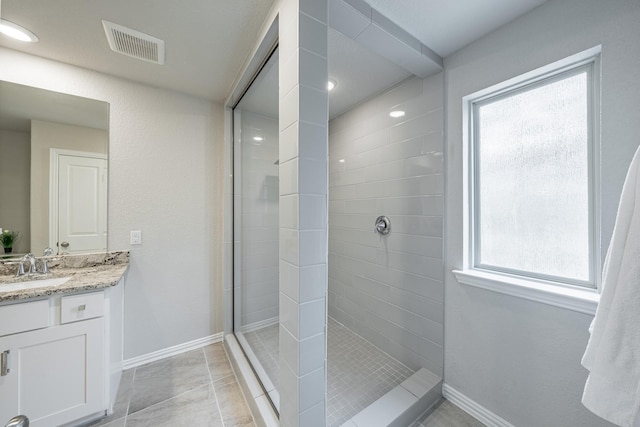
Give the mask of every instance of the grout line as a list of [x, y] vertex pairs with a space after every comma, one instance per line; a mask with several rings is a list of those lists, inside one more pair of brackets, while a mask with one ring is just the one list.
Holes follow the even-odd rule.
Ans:
[[[223, 427], [225, 427], [225, 424], [224, 419], [219, 400], [217, 395], [216, 388], [213, 383], [212, 377], [209, 366], [209, 362], [207, 358], [206, 351], [205, 353], [204, 348], [202, 348], [203, 354], [205, 359], [205, 363], [209, 377], [210, 383], [210, 385], [213, 391], [216, 404], [217, 407], [220, 415], [220, 419]], [[225, 352], [225, 356], [226, 358], [226, 354]]]
[[135, 367], [132, 376], [131, 381], [129, 385], [129, 395], [127, 400], [125, 413], [124, 418], [124, 426], [122, 427], [126, 427], [129, 411], [131, 401], [134, 389], [135, 379], [136, 379], [137, 367]]

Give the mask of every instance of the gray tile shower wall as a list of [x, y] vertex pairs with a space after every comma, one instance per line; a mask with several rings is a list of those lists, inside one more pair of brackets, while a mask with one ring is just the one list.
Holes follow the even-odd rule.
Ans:
[[[443, 75], [439, 74], [425, 79], [412, 78], [331, 121], [329, 135], [329, 315], [413, 369], [426, 368], [442, 377], [443, 357], [443, 265], [442, 242], [443, 218]], [[391, 233], [386, 236], [374, 233], [374, 221], [380, 214], [391, 218]], [[395, 110], [404, 111], [404, 116], [393, 118], [388, 114]]]

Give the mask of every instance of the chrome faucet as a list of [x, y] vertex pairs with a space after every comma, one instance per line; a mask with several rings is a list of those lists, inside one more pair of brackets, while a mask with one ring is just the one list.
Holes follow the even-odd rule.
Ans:
[[20, 267], [22, 267], [18, 269], [18, 276], [21, 276], [20, 272], [22, 271], [22, 275], [25, 275], [24, 263], [28, 261], [29, 263], [29, 272], [25, 273], [29, 275], [38, 273], [38, 270], [36, 268], [36, 256], [31, 253], [29, 253], [22, 257], [22, 261], [20, 263]]
[[[17, 262], [18, 266], [16, 277], [19, 277], [27, 275], [44, 275], [49, 274], [48, 259], [44, 258], [40, 260], [41, 270], [42, 271], [38, 271], [37, 264], [38, 260], [33, 253], [29, 253], [24, 255], [21, 260]], [[45, 257], [50, 255], [54, 252], [50, 248], [46, 248], [44, 253]], [[25, 268], [25, 264], [28, 265], [28, 272]]]

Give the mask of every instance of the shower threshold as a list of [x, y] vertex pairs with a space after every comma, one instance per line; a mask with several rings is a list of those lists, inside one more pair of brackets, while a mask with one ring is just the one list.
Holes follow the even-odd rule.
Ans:
[[[440, 398], [441, 379], [425, 369], [415, 372], [390, 356], [334, 319], [328, 319], [327, 427], [368, 425], [371, 418], [394, 420], [401, 422], [409, 417], [416, 418]], [[243, 333], [243, 338], [254, 350], [257, 357], [251, 357], [256, 372], [266, 373], [270, 383], [277, 387], [278, 379], [278, 367], [275, 361], [279, 360], [278, 331], [279, 325], [275, 323], [262, 328]], [[379, 409], [386, 415], [381, 418], [377, 415]], [[267, 390], [269, 395], [273, 396], [273, 392]]]

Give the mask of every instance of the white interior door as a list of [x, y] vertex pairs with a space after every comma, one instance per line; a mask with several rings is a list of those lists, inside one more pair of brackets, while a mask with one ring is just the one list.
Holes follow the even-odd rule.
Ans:
[[94, 252], [106, 250], [107, 161], [103, 158], [67, 155], [58, 155], [58, 253], [67, 253]]

